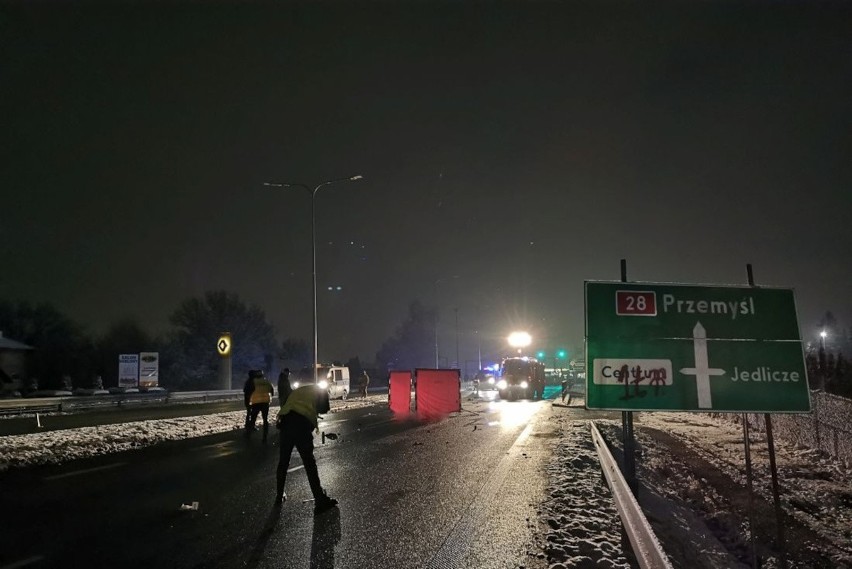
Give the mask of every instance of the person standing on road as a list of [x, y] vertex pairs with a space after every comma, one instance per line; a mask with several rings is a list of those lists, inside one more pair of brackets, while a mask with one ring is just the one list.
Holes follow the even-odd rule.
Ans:
[[365, 398], [367, 397], [367, 393], [369, 382], [369, 377], [366, 371], [362, 370], [359, 380], [359, 386], [361, 397]]
[[325, 390], [318, 390], [315, 385], [309, 384], [298, 388], [292, 391], [280, 408], [277, 423], [280, 430], [280, 457], [276, 475], [277, 484], [275, 500], [275, 504], [280, 505], [286, 500], [285, 485], [287, 473], [293, 448], [298, 450], [315, 502], [315, 512], [319, 513], [336, 506], [339, 501], [329, 497], [321, 486], [314, 454], [313, 431], [318, 429], [318, 414], [327, 412], [330, 408], [328, 394]]
[[244, 385], [243, 391], [244, 393], [244, 404], [246, 411], [245, 425], [246, 431], [248, 431], [251, 413], [250, 404], [251, 395], [254, 390], [254, 370], [249, 370], [248, 377]]
[[262, 414], [264, 424], [262, 441], [266, 442], [268, 436], [269, 424], [268, 414], [271, 400], [274, 393], [274, 389], [272, 385], [266, 378], [262, 370], [253, 370], [249, 372], [249, 378], [244, 389], [244, 394], [248, 387], [251, 381], [252, 389], [248, 397], [248, 407], [249, 409], [246, 421], [246, 432], [249, 433], [257, 428], [255, 425], [258, 414]]
[[292, 390], [289, 379], [290, 375], [290, 371], [289, 368], [285, 368], [279, 373], [278, 383], [279, 405], [283, 406]]

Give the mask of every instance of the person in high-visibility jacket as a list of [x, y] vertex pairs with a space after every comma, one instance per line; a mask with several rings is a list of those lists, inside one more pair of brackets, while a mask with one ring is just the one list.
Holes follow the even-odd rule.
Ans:
[[[280, 431], [280, 457], [277, 469], [277, 485], [275, 503], [281, 505], [287, 497], [284, 491], [287, 473], [293, 448], [298, 450], [315, 502], [315, 512], [322, 512], [337, 505], [337, 500], [329, 497], [321, 486], [314, 454], [313, 431], [318, 429], [318, 414], [327, 412], [329, 408], [328, 391], [319, 389], [315, 384], [308, 384], [292, 391], [280, 408], [278, 415], [278, 427]], [[284, 388], [279, 383], [279, 391]]]
[[274, 393], [274, 389], [271, 383], [266, 378], [262, 370], [253, 370], [249, 372], [249, 379], [246, 384], [246, 393], [250, 384], [252, 390], [247, 394], [247, 399], [248, 411], [246, 419], [246, 432], [250, 433], [256, 429], [255, 425], [258, 414], [262, 415], [264, 423], [262, 440], [266, 443], [269, 427], [269, 407]]

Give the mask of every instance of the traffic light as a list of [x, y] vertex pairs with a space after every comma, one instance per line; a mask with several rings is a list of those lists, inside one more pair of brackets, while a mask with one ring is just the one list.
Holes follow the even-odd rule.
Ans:
[[562, 359], [566, 358], [567, 354], [566, 350], [558, 350], [557, 355], [558, 358]]
[[542, 359], [545, 357], [545, 352], [541, 351], [540, 351], [538, 352], [537, 353], [537, 358]]

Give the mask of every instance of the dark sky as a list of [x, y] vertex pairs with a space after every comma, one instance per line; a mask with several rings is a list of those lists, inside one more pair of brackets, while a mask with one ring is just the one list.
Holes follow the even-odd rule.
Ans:
[[136, 316], [153, 332], [166, 330], [168, 316], [184, 298], [224, 288], [265, 309], [281, 336], [311, 337], [310, 199], [304, 189], [269, 190], [264, 180], [310, 184], [360, 173], [364, 180], [325, 187], [317, 196], [320, 357], [324, 360], [360, 356], [368, 361], [403, 319], [411, 299], [441, 307], [441, 358], [455, 359], [455, 307], [458, 311], [461, 360], [476, 360], [476, 329], [486, 352], [496, 351], [511, 328], [527, 328], [540, 348], [583, 346], [583, 279], [619, 279], [619, 259], [627, 258], [630, 280], [744, 284], [749, 262], [759, 284], [796, 288], [803, 338], [813, 339], [821, 314], [830, 309], [846, 327], [852, 323], [852, 6], [808, 1], [796, 3], [366, 3], [254, 4], [250, 3], [0, 4], [0, 139], [1, 147], [0, 298], [51, 302], [96, 333], [123, 316]]

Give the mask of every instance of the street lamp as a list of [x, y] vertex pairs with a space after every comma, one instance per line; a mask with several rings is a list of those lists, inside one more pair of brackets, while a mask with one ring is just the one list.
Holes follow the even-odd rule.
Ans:
[[302, 188], [311, 193], [311, 235], [312, 257], [312, 293], [313, 315], [313, 368], [314, 382], [317, 383], [318, 361], [318, 338], [317, 315], [317, 286], [316, 253], [315, 210], [315, 198], [318, 191], [325, 186], [334, 183], [348, 181], [354, 181], [364, 179], [360, 174], [349, 177], [325, 181], [317, 185], [312, 189], [307, 185], [299, 183], [282, 183], [264, 182], [263, 186], [285, 188], [297, 187]]
[[823, 329], [820, 333], [820, 339], [821, 349], [825, 350], [825, 341], [827, 336], [827, 332]]

